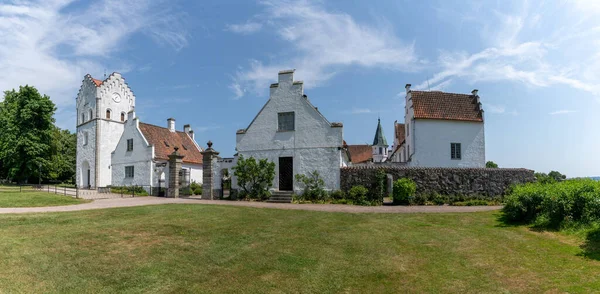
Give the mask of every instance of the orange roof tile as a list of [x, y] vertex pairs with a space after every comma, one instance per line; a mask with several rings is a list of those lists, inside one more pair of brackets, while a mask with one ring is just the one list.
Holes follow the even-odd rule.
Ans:
[[350, 161], [353, 163], [361, 163], [368, 162], [372, 161], [372, 147], [369, 145], [347, 145], [347, 149], [350, 157]]
[[103, 81], [96, 79], [92, 78], [92, 80], [96, 86], [97, 87], [99, 87], [103, 82]]
[[395, 128], [395, 139], [397, 140], [398, 144], [400, 144], [404, 141], [405, 137], [405, 124], [397, 123], [396, 122], [394, 126]]
[[468, 94], [462, 94], [448, 93], [437, 91], [411, 91], [412, 100], [414, 111], [414, 118], [419, 119], [431, 119], [454, 120], [468, 121], [483, 122], [483, 115], [477, 103], [476, 96]]
[[168, 160], [168, 155], [174, 152], [174, 147], [179, 147], [178, 153], [184, 156], [183, 161], [185, 163], [202, 164], [202, 154], [190, 137], [184, 132], [177, 131], [173, 132], [166, 128], [140, 122], [139, 127], [143, 135], [150, 144], [154, 146], [156, 159]]

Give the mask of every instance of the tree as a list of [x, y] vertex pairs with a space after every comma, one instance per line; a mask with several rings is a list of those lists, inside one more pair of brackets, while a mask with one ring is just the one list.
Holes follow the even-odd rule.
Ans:
[[54, 124], [53, 115], [56, 109], [54, 104], [47, 95], [41, 95], [34, 86], [20, 86], [19, 91], [5, 91], [4, 101], [0, 103], [0, 159], [4, 173], [7, 178], [23, 182], [39, 177], [39, 165], [48, 166], [51, 155], [51, 144], [53, 136]]
[[552, 178], [556, 181], [562, 181], [566, 179], [566, 175], [564, 175], [557, 171], [552, 171], [548, 173], [548, 176]]
[[305, 175], [303, 174], [298, 174], [295, 176], [296, 180], [304, 185], [304, 191], [301, 197], [305, 200], [313, 201], [318, 200], [325, 200], [326, 194], [325, 189], [324, 191], [325, 183], [323, 179], [322, 179], [320, 175], [316, 170]]
[[487, 161], [486, 164], [486, 168], [498, 168], [498, 166], [495, 162], [491, 161]]
[[51, 144], [51, 154], [52, 154], [47, 166], [43, 168], [42, 173], [44, 178], [50, 180], [58, 182], [74, 182], [76, 161], [76, 142], [77, 138], [75, 133], [71, 133], [67, 130], [62, 130], [56, 126], [53, 131], [53, 136]]
[[271, 162], [266, 159], [261, 159], [257, 162], [252, 156], [247, 159], [240, 155], [235, 167], [233, 167], [235, 176], [236, 176], [238, 185], [242, 188], [243, 192], [240, 196], [243, 198], [247, 197], [264, 200], [269, 197], [268, 189], [272, 187], [275, 174], [275, 163]]

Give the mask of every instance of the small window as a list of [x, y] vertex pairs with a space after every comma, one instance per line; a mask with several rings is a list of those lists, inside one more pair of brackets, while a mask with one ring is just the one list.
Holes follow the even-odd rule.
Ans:
[[459, 143], [451, 143], [451, 159], [461, 160], [461, 144]]
[[107, 109], [106, 112], [106, 119], [109, 119], [110, 121], [111, 117], [111, 111]]
[[125, 113], [121, 113], [121, 122], [124, 122], [125, 120]]
[[133, 149], [133, 139], [127, 139], [127, 151], [132, 151]]
[[379, 154], [382, 154], [383, 153], [382, 148], [383, 147], [379, 147]]
[[93, 118], [93, 113], [91, 109], [89, 111], [89, 120], [92, 120]]
[[125, 169], [125, 177], [128, 178], [133, 178], [134, 176], [134, 166], [126, 166]]
[[410, 132], [409, 123], [406, 124], [407, 130], [406, 132], [408, 137], [410, 134]]
[[84, 146], [88, 145], [88, 134], [89, 133], [85, 132], [83, 134], [83, 144]]
[[294, 131], [295, 127], [294, 125], [295, 121], [294, 112], [287, 112], [283, 113], [278, 113], [278, 131]]

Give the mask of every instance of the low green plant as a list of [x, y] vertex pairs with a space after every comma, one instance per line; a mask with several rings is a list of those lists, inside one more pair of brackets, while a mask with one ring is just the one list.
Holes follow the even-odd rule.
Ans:
[[202, 185], [196, 182], [197, 181], [192, 181], [190, 185], [190, 191], [195, 195], [202, 195]]
[[330, 191], [329, 197], [333, 200], [340, 200], [345, 198], [346, 197], [344, 192], [340, 190], [336, 190], [331, 192]]
[[324, 189], [325, 183], [317, 171], [313, 171], [306, 175], [302, 174], [297, 174], [295, 177], [297, 182], [301, 183], [304, 187], [304, 190], [302, 194], [297, 197], [307, 201], [325, 201], [329, 196]]
[[485, 206], [497, 204], [495, 203], [484, 200], [469, 200], [467, 201], [461, 201], [452, 203], [453, 206]]
[[359, 186], [353, 186], [348, 192], [347, 196], [347, 200], [351, 201], [355, 204], [360, 205], [370, 205], [367, 198], [367, 194], [369, 193], [368, 189], [361, 185], [357, 185]]
[[409, 205], [416, 191], [416, 184], [413, 180], [406, 178], [402, 178], [395, 181], [393, 185], [393, 204]]
[[110, 186], [110, 192], [112, 193], [119, 194], [123, 194], [139, 196], [147, 196], [149, 195], [147, 191], [141, 186]]

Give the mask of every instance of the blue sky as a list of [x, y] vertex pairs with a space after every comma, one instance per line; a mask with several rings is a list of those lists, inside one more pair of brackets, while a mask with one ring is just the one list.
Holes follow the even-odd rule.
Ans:
[[114, 71], [122, 73], [137, 97], [136, 112], [143, 122], [164, 126], [168, 117], [176, 117], [178, 129], [189, 122], [202, 146], [210, 139], [224, 157], [235, 153], [235, 130], [246, 127], [268, 98], [268, 85], [276, 81], [278, 70], [296, 68], [296, 80], [304, 80], [306, 94], [329, 120], [344, 122], [344, 139], [351, 144], [371, 143], [379, 115], [389, 142], [393, 141], [393, 122], [403, 120], [404, 84], [411, 83], [414, 88], [466, 93], [477, 87], [486, 113], [486, 158], [504, 167], [522, 167], [543, 171], [558, 170], [570, 176], [600, 175], [600, 138], [598, 131], [600, 122], [600, 1], [386, 1], [194, 1], [106, 0], [84, 1], [55, 0], [43, 1], [0, 1], [0, 89], [10, 89], [29, 83], [51, 97], [58, 107], [56, 118], [60, 127], [75, 130], [75, 97], [84, 75], [88, 72], [98, 79]]

